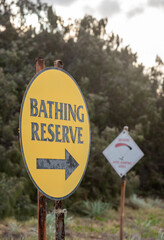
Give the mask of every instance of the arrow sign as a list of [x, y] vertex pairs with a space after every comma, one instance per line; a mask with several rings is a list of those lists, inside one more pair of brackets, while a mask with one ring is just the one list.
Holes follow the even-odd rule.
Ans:
[[[78, 85], [71, 75], [64, 70], [59, 68], [49, 67], [51, 68], [44, 69], [34, 76], [32, 80], [30, 81], [23, 98], [21, 106], [19, 128], [20, 126], [20, 141], [23, 158], [28, 173], [34, 184], [42, 194], [53, 200], [61, 200], [66, 198], [73, 194], [80, 184], [85, 173], [89, 158], [90, 146], [90, 125], [87, 107], [84, 97]], [[56, 187], [53, 186], [55, 182]]]
[[55, 159], [41, 158], [37, 158], [37, 169], [65, 169], [65, 180], [69, 179], [68, 178], [74, 171], [79, 165], [77, 162], [67, 150], [65, 148], [65, 159]]

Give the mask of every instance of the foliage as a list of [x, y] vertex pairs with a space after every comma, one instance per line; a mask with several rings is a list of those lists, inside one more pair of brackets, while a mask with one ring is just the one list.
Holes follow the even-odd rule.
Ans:
[[54, 212], [50, 212], [52, 213], [47, 214], [46, 221], [47, 227], [46, 231], [47, 229], [47, 238], [51, 240], [54, 239], [55, 231], [55, 216]]
[[128, 205], [130, 205], [134, 208], [136, 209], [141, 208], [145, 208], [143, 209], [148, 208], [149, 208], [152, 206], [142, 198], [138, 197], [134, 194], [130, 197]]
[[24, 192], [25, 181], [23, 178], [9, 177], [8, 178], [6, 174], [1, 174], [0, 177], [0, 194], [1, 192], [0, 199], [1, 202], [0, 207], [0, 214], [1, 218], [6, 217], [11, 215], [15, 215], [17, 219], [22, 220], [27, 219], [31, 216], [35, 216], [36, 214], [36, 207], [32, 204], [28, 194]]
[[[120, 211], [117, 211], [111, 208], [107, 208], [104, 216], [100, 218], [91, 218], [87, 216], [84, 217], [74, 216], [72, 221], [71, 215], [67, 216], [65, 232], [66, 233], [65, 240], [78, 239], [80, 240], [85, 239], [91, 240], [92, 239], [99, 239], [104, 240], [108, 239], [117, 240], [119, 239], [120, 230], [119, 226], [120, 216]], [[149, 208], [140, 208], [135, 210], [126, 206], [125, 208], [124, 223], [124, 238], [128, 240], [163, 240], [164, 234], [163, 207], [156, 206]], [[0, 224], [0, 239], [4, 240], [19, 239], [34, 240], [38, 239], [37, 232], [37, 219], [33, 218], [25, 222], [21, 221], [22, 222], [17, 221], [12, 218], [4, 219]], [[54, 239], [55, 225], [54, 212], [47, 213], [47, 239]], [[149, 199], [150, 202], [156, 202], [152, 199]], [[51, 226], [51, 233], [50, 235], [49, 228]], [[161, 199], [161, 206], [163, 205], [163, 201]], [[147, 201], [147, 199], [144, 200]]]
[[81, 210], [83, 213], [84, 214], [89, 217], [97, 219], [99, 217], [103, 217], [105, 213], [109, 207], [110, 205], [107, 203], [101, 202], [103, 201], [97, 200], [99, 201], [90, 202], [92, 201], [83, 201]]
[[[51, 212], [49, 212], [46, 217], [46, 223], [47, 227], [46, 229], [47, 239], [52, 240], [54, 239], [55, 233], [55, 212], [53, 211]], [[73, 224], [73, 218], [72, 216], [68, 217], [66, 213], [65, 215], [64, 222], [65, 226], [69, 226], [72, 222]]]
[[[128, 174], [127, 196], [137, 192], [141, 195], [157, 195], [164, 198], [163, 160], [164, 152], [164, 85], [163, 62], [158, 55], [155, 66], [146, 71], [143, 65], [137, 63], [137, 54], [132, 52], [129, 46], [123, 46], [122, 41], [118, 35], [106, 33], [107, 18], [98, 20], [91, 16], [87, 16], [70, 24], [65, 24], [62, 18], [56, 14], [53, 8], [39, 0], [35, 3], [29, 0], [24, 1], [14, 0], [9, 4], [7, 0], [2, 0], [0, 4], [0, 164], [0, 218], [14, 214], [21, 217], [21, 209], [24, 205], [28, 205], [30, 209], [22, 209], [22, 215], [35, 214], [32, 204], [36, 202], [36, 190], [27, 176], [23, 163], [18, 142], [18, 133], [19, 111], [23, 94], [29, 81], [35, 73], [35, 57], [40, 56], [44, 57], [48, 66], [52, 66], [55, 59], [63, 59], [66, 69], [76, 79], [85, 96], [90, 116], [92, 137], [90, 158], [85, 177], [81, 185], [74, 195], [66, 201], [66, 205], [70, 205], [74, 202], [77, 203], [80, 199], [91, 200], [100, 199], [104, 202], [109, 201], [113, 206], [118, 207], [120, 192], [120, 179], [101, 153], [109, 143], [115, 138], [125, 125], [129, 126], [131, 135], [146, 155], [133, 169], [133, 173]], [[39, 21], [37, 27], [27, 25], [27, 19], [30, 13]]]

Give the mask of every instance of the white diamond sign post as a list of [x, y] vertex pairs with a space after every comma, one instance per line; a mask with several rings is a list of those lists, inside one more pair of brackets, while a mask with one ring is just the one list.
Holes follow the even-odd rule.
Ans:
[[103, 151], [103, 155], [104, 155], [115, 170], [122, 179], [121, 190], [121, 200], [120, 213], [121, 211], [120, 218], [120, 239], [118, 240], [123, 240], [123, 227], [124, 215], [125, 195], [126, 180], [125, 176], [128, 171], [144, 156], [144, 154], [128, 133], [128, 127], [126, 126], [123, 131], [119, 134], [119, 136], [115, 138], [113, 142]]
[[144, 154], [129, 134], [127, 130], [124, 129], [114, 140], [103, 152], [103, 154], [115, 170], [121, 178], [122, 177], [123, 177], [144, 155]]

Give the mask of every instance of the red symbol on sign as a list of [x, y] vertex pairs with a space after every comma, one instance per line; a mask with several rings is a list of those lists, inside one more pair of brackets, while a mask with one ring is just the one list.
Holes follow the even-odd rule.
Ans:
[[123, 143], [118, 143], [114, 146], [117, 148], [124, 147], [121, 149], [119, 149], [120, 155], [121, 155], [120, 160], [124, 160], [124, 158], [129, 151], [132, 150], [132, 147], [127, 144]]

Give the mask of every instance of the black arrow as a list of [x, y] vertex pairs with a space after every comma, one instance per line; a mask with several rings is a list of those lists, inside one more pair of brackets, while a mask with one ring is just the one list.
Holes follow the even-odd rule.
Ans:
[[68, 178], [74, 171], [79, 165], [69, 152], [65, 149], [65, 159], [55, 159], [41, 158], [37, 158], [37, 169], [65, 169], [65, 180], [69, 179]]

